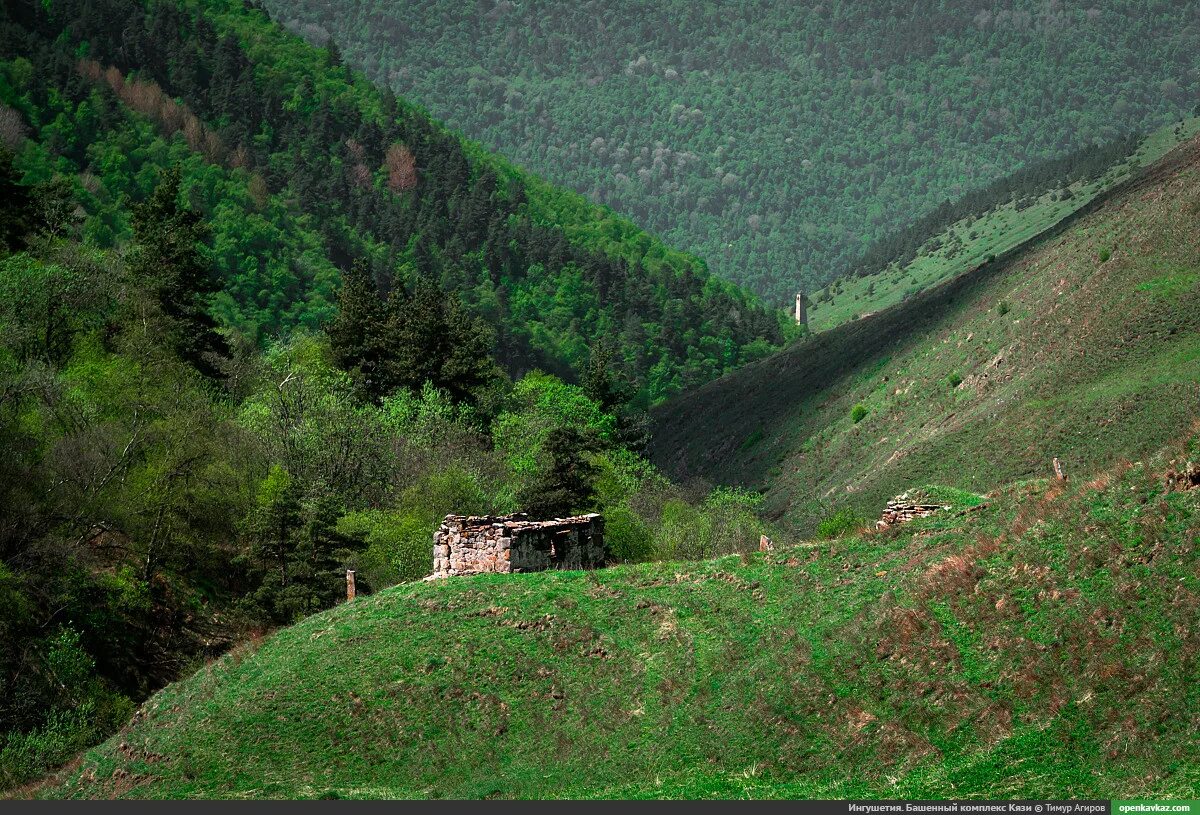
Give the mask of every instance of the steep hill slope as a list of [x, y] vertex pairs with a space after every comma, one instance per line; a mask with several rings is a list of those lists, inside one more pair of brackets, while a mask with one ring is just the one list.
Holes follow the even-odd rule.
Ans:
[[[1140, 140], [1132, 152], [1091, 177], [1048, 184], [1027, 195], [1016, 195], [986, 211], [973, 211], [932, 235], [913, 226], [914, 240], [923, 243], [908, 261], [890, 256], [885, 268], [867, 274], [869, 267], [838, 279], [809, 296], [808, 326], [818, 332], [898, 303], [905, 298], [972, 269], [990, 258], [1026, 243], [1133, 176], [1200, 132], [1200, 117], [1191, 117], [1161, 128]], [[1003, 186], [1012, 178], [998, 179]]]
[[1200, 144], [1193, 139], [1136, 179], [1038, 240], [878, 314], [820, 334], [670, 403], [656, 414], [654, 457], [674, 475], [763, 488], [773, 515], [807, 525], [832, 504], [851, 503], [873, 514], [885, 498], [916, 482], [934, 481], [977, 490], [1047, 471], [1054, 455], [1072, 472], [1155, 450], [1196, 416], [1200, 382]]
[[1200, 602], [1200, 490], [1164, 492], [1167, 459], [1200, 455], [1195, 438], [1143, 465], [1117, 467], [1088, 483], [1027, 482], [1000, 491], [981, 507], [951, 511], [900, 529], [701, 563], [648, 564], [603, 570], [462, 578], [403, 586], [325, 612], [224, 657], [147, 701], [126, 728], [37, 792], [48, 797], [661, 797], [1193, 797], [1197, 784], [1200, 634], [1195, 621]]
[[180, 164], [187, 171], [183, 186], [214, 228], [213, 253], [225, 285], [213, 308], [224, 324], [254, 339], [273, 339], [299, 326], [314, 328], [331, 318], [340, 274], [358, 258], [367, 260], [382, 291], [428, 279], [457, 295], [496, 330], [496, 353], [514, 374], [536, 366], [562, 373], [581, 369], [597, 337], [606, 337], [616, 350], [616, 362], [649, 402], [707, 379], [782, 342], [778, 317], [745, 292], [710, 275], [701, 260], [669, 247], [614, 213], [533, 176], [455, 135], [422, 111], [352, 72], [334, 51], [316, 50], [274, 25], [256, 6], [233, 0], [145, 3], [19, 0], [0, 9], [0, 140], [15, 151], [30, 181], [64, 174], [84, 204], [88, 242], [108, 247], [129, 238], [128, 203], [145, 200], [161, 167]]
[[1089, 3], [911, 0], [863, 3], [720, 2], [702, 5], [684, 0], [613, 0], [572, 3], [437, 0], [415, 6], [368, 0], [265, 0], [275, 16], [320, 46], [332, 36], [351, 61], [477, 139], [555, 180], [620, 210], [708, 260], [714, 271], [786, 303], [798, 287], [810, 290], [845, 272], [868, 244], [942, 204], [1037, 160], [1176, 119], [1200, 103], [1196, 56], [1200, 46], [1200, 6], [1188, 0], [1154, 3], [1114, 0]]

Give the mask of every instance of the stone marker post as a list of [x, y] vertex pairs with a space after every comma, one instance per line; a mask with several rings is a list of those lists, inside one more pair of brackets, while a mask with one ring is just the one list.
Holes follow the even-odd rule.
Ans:
[[1054, 457], [1053, 462], [1053, 467], [1056, 478], [1060, 481], [1066, 481], [1067, 477], [1064, 470], [1061, 462], [1058, 457]]
[[347, 601], [353, 601], [356, 596], [356, 592], [355, 571], [348, 569], [346, 572], [346, 597]]

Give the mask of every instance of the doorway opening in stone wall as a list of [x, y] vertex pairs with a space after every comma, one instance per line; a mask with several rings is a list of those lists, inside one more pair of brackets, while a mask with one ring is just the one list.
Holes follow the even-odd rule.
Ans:
[[554, 533], [550, 538], [549, 564], [548, 568], [553, 569], [560, 569], [565, 568], [566, 553], [570, 543], [571, 530], [561, 530]]

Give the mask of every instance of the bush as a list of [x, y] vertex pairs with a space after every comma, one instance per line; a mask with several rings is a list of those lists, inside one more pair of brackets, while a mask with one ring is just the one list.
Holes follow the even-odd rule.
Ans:
[[997, 307], [998, 314], [1001, 316], [1005, 316], [1009, 313], [1011, 309], [1009, 303], [1006, 301], [1001, 301]]
[[338, 521], [337, 532], [366, 542], [367, 548], [356, 556], [354, 565], [365, 590], [376, 591], [397, 583], [420, 579], [431, 572], [432, 564], [432, 541], [434, 533], [446, 514], [484, 514], [496, 510], [474, 473], [452, 466], [446, 470], [429, 475], [404, 491], [395, 510], [366, 510], [347, 514]]
[[629, 508], [622, 506], [609, 511], [605, 516], [605, 537], [609, 552], [613, 560], [620, 562], [643, 562], [653, 559], [655, 552], [653, 533], [647, 523]]
[[434, 529], [426, 519], [405, 513], [382, 510], [370, 510], [348, 514], [339, 520], [337, 528], [341, 534], [362, 538], [367, 544], [366, 550], [359, 554], [353, 564], [358, 573], [358, 581], [361, 591], [375, 591], [402, 582], [418, 579], [430, 573], [432, 565], [432, 536]]
[[99, 735], [92, 721], [92, 705], [89, 701], [76, 710], [52, 710], [43, 725], [36, 730], [27, 733], [9, 732], [5, 737], [0, 752], [0, 791], [40, 778], [95, 742]]
[[855, 424], [859, 423], [863, 419], [868, 415], [868, 410], [863, 404], [857, 404], [851, 409], [850, 417]]
[[1105, 247], [1100, 249], [1098, 257], [1100, 263], [1106, 263], [1111, 257], [1111, 250], [1107, 247]]
[[765, 531], [765, 526], [757, 514], [764, 500], [760, 494], [737, 488], [718, 488], [706, 499], [701, 509], [710, 519], [711, 538], [708, 544], [706, 556], [712, 557], [741, 552], [756, 551], [760, 537]]
[[846, 506], [839, 509], [823, 518], [818, 525], [817, 533], [820, 538], [827, 539], [837, 538], [854, 531], [866, 525], [867, 520], [861, 516], [851, 507]]
[[[643, 521], [643, 525], [653, 533], [653, 550], [649, 557], [660, 560], [695, 560], [757, 550], [759, 538], [766, 530], [757, 513], [763, 499], [759, 494], [736, 488], [719, 488], [712, 493], [697, 507], [678, 497], [667, 498], [657, 513], [648, 513], [652, 517], [657, 514], [658, 523]], [[619, 519], [617, 535], [622, 536], [630, 533], [621, 526], [626, 525], [626, 519]]]
[[45, 641], [44, 666], [57, 695], [39, 726], [29, 730], [13, 730], [0, 734], [0, 791], [39, 779], [66, 762], [82, 750], [98, 742], [125, 724], [134, 713], [134, 705], [127, 697], [110, 689], [95, 673], [95, 662], [81, 645], [79, 633], [70, 628], [63, 628]]
[[655, 538], [655, 558], [662, 560], [686, 560], [701, 559], [708, 556], [712, 530], [710, 517], [681, 499], [669, 499], [662, 507], [661, 522]]
[[952, 388], [957, 388], [963, 381], [961, 376], [957, 372], [953, 372], [948, 375], [946, 380], [948, 385]]

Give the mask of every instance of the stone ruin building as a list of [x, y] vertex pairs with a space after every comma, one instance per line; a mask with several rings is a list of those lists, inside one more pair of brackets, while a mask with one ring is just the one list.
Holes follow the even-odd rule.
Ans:
[[432, 578], [492, 572], [508, 573], [537, 571], [549, 569], [590, 569], [604, 566], [607, 561], [603, 516], [596, 514], [543, 521], [530, 521], [524, 513], [505, 516], [470, 516], [448, 515], [434, 535]]

